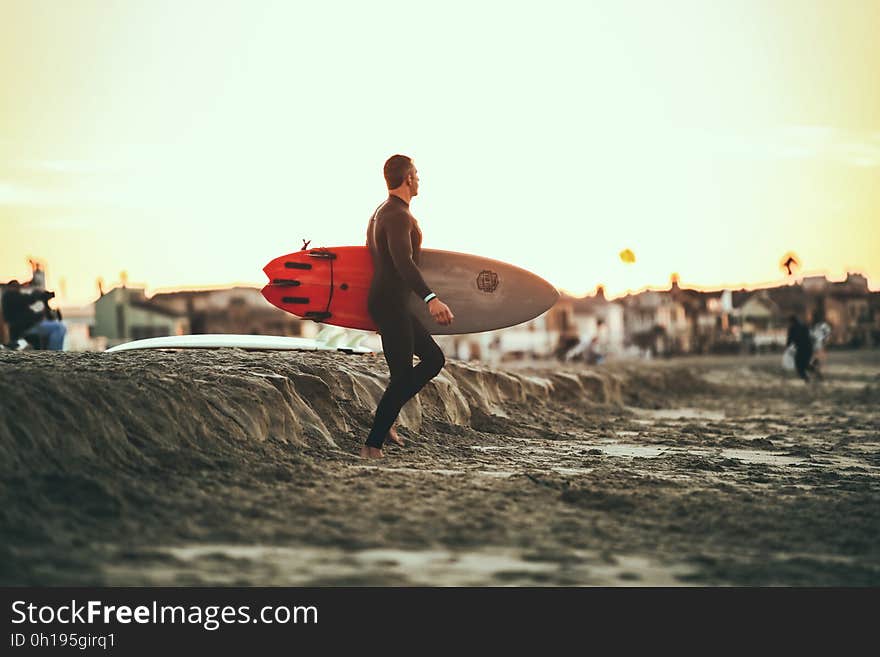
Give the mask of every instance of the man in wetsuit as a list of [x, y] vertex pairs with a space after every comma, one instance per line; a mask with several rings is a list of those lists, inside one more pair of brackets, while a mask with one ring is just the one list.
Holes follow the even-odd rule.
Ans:
[[[378, 405], [371, 431], [360, 453], [362, 458], [383, 458], [382, 448], [387, 436], [397, 443], [403, 444], [392, 427], [403, 405], [420, 391], [428, 381], [438, 374], [446, 362], [444, 354], [420, 321], [407, 310], [410, 296], [414, 293], [427, 304], [433, 319], [442, 325], [449, 325], [454, 319], [453, 312], [427, 286], [418, 268], [422, 237], [418, 224], [409, 209], [410, 200], [418, 194], [419, 180], [417, 171], [411, 159], [402, 155], [394, 155], [384, 164], [384, 175], [389, 192], [388, 199], [373, 213], [367, 232], [367, 242], [374, 264], [374, 273], [368, 298], [368, 310], [380, 333], [385, 358], [390, 371], [390, 382]], [[413, 367], [413, 354], [419, 355], [420, 363]]]
[[811, 364], [813, 352], [813, 341], [808, 327], [795, 315], [791, 315], [789, 319], [789, 328], [787, 337], [786, 346], [794, 344], [795, 348], [795, 364], [798, 375], [807, 383], [809, 380], [809, 372], [812, 368]]

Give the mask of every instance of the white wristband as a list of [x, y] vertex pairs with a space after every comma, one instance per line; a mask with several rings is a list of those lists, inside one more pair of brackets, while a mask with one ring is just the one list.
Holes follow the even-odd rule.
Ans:
[[438, 296], [435, 293], [431, 292], [424, 299], [425, 303], [427, 303]]

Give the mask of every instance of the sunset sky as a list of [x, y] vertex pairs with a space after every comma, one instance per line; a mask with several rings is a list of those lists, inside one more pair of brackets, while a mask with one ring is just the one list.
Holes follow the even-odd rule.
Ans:
[[[838, 280], [849, 270], [867, 273], [874, 290], [880, 281], [880, 0], [816, 0], [501, 2], [369, 2], [82, 0], [0, 0], [0, 281], [29, 278], [28, 255], [48, 263], [48, 283], [71, 305], [94, 300], [98, 276], [111, 288], [122, 271], [149, 290], [263, 283], [262, 265], [312, 239], [312, 246], [363, 244], [367, 219], [386, 194], [380, 168], [390, 154], [413, 155], [421, 177], [421, 192], [411, 205], [424, 233], [424, 247], [480, 254], [524, 266], [571, 293], [584, 294], [603, 284], [611, 296], [648, 285], [665, 286], [675, 271], [685, 286], [757, 285], [782, 280], [779, 261], [788, 250], [797, 253], [806, 272], [823, 272]], [[637, 262], [625, 265], [617, 255], [629, 247]]]

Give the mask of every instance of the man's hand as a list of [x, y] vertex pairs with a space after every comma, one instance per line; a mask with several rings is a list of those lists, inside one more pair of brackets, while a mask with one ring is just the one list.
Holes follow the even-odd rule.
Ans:
[[451, 324], [455, 316], [446, 304], [442, 302], [439, 298], [435, 297], [428, 302], [428, 309], [434, 320], [438, 323], [445, 326]]

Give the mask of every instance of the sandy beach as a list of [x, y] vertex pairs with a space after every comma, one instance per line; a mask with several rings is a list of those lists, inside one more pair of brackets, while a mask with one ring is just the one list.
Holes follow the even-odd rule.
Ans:
[[831, 352], [824, 383], [808, 386], [781, 372], [778, 356], [692, 358], [596, 366], [487, 367], [453, 360], [400, 416], [406, 448], [387, 447], [384, 462], [365, 462], [355, 458], [388, 375], [382, 355], [224, 350], [100, 353], [0, 352], [0, 584], [12, 585], [221, 585], [347, 586], [352, 585], [855, 586], [880, 585], [880, 351]]

